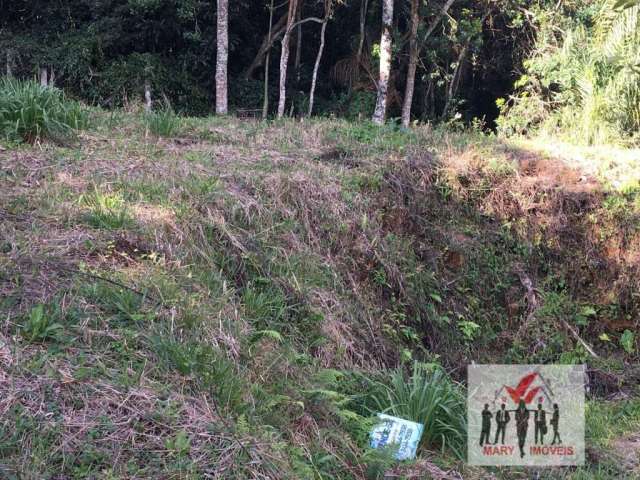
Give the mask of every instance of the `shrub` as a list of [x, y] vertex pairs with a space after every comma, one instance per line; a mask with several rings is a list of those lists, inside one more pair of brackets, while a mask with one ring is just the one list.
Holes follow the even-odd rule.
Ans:
[[439, 445], [442, 450], [449, 449], [459, 458], [464, 458], [465, 452], [466, 416], [465, 399], [460, 389], [438, 365], [414, 362], [411, 376], [407, 379], [403, 369], [398, 369], [392, 375], [390, 384], [385, 386], [381, 393], [377, 393], [374, 399], [380, 411], [420, 423], [424, 425], [424, 431], [421, 443], [427, 446]]
[[[536, 130], [553, 134], [564, 133], [570, 140], [590, 144], [613, 143], [637, 143], [640, 124], [640, 37], [637, 32], [640, 28], [640, 3], [636, 0], [601, 0], [597, 2], [577, 2], [576, 10], [569, 15], [542, 16], [535, 49], [524, 63], [526, 73], [513, 85], [520, 92], [508, 101], [500, 103], [501, 117], [498, 121], [499, 131], [505, 134], [531, 133]], [[566, 32], [561, 43], [556, 39], [558, 30]]]
[[88, 127], [88, 110], [78, 102], [67, 99], [62, 91], [54, 87], [44, 87], [34, 81], [21, 81], [5, 78], [0, 81], [0, 132], [11, 139], [32, 142], [43, 139], [47, 139], [60, 143], [71, 139], [76, 131]]

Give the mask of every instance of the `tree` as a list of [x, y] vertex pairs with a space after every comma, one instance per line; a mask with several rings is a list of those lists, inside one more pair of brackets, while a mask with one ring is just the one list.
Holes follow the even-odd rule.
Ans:
[[[312, 21], [319, 23], [325, 23], [327, 16], [324, 20], [316, 17], [308, 17], [304, 19], [296, 20], [296, 13], [299, 0], [290, 0], [289, 5], [289, 9], [287, 17], [287, 25], [282, 42], [280, 65], [279, 99], [277, 117], [281, 119], [284, 115], [286, 98], [286, 82], [287, 70], [290, 47], [290, 41], [291, 33], [295, 27], [299, 27], [304, 23]], [[321, 55], [322, 51], [318, 53]]]
[[227, 76], [228, 54], [228, 0], [217, 0], [217, 39], [216, 48], [217, 52], [216, 63], [216, 113], [223, 115], [228, 113], [228, 99]]
[[312, 78], [312, 82], [310, 92], [309, 103], [308, 116], [312, 115], [316, 85], [317, 81], [317, 76], [324, 48], [326, 28], [328, 22], [332, 14], [333, 0], [325, 0], [324, 9], [324, 18], [322, 22], [320, 37], [320, 44], [315, 63]]
[[[260, 46], [256, 55], [242, 76], [247, 80], [251, 77], [253, 73], [262, 63], [274, 42], [285, 32], [287, 21], [287, 15], [283, 15], [274, 25], [271, 17], [269, 32], [264, 38], [263, 42]], [[273, 7], [276, 9], [279, 7]]]
[[[264, 85], [264, 92], [263, 105], [262, 118], [266, 119], [268, 115], [269, 103], [269, 81], [270, 59], [270, 51], [267, 51], [266, 56], [265, 62]], [[274, 0], [271, 0], [269, 8], [269, 27], [267, 41], [267, 45], [271, 46], [272, 38], [273, 22]]]
[[286, 97], [286, 82], [287, 70], [290, 48], [290, 40], [291, 32], [295, 24], [296, 14], [298, 4], [298, 0], [289, 0], [289, 8], [287, 16], [287, 24], [282, 43], [280, 63], [279, 100], [277, 114], [278, 119], [284, 117]]
[[361, 0], [360, 10], [359, 27], [359, 40], [358, 47], [356, 55], [358, 67], [359, 68], [364, 46], [366, 33], [365, 32], [367, 12], [368, 10], [368, 0]]
[[[409, 42], [410, 40], [410, 53], [409, 62], [402, 113], [402, 124], [405, 128], [409, 126], [414, 93], [416, 69], [420, 52], [417, 36], [420, 21], [419, 10], [419, 0], [411, 0], [411, 28]], [[447, 0], [440, 12], [432, 21], [422, 39], [423, 45], [433, 32], [440, 21], [447, 13], [455, 0]]]
[[415, 80], [415, 76], [418, 58], [418, 45], [417, 38], [418, 28], [420, 20], [419, 15], [419, 0], [411, 0], [411, 14], [410, 47], [409, 62], [406, 83], [404, 100], [402, 112], [402, 127], [409, 127]]
[[372, 120], [376, 124], [380, 125], [384, 124], [386, 117], [386, 112], [387, 96], [392, 54], [392, 37], [393, 5], [393, 0], [383, 0], [382, 13], [382, 29], [380, 47], [380, 57], [379, 78], [377, 86], [377, 97], [375, 109]]

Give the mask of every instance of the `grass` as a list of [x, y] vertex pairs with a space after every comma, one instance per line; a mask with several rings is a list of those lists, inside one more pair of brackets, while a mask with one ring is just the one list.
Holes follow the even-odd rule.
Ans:
[[[637, 430], [637, 408], [603, 399], [608, 395], [635, 395], [633, 374], [623, 366], [637, 362], [638, 339], [623, 332], [637, 329], [636, 213], [637, 191], [610, 193], [606, 180], [588, 182], [558, 158], [474, 131], [453, 133], [423, 125], [406, 132], [392, 125], [382, 128], [330, 119], [254, 123], [231, 118], [179, 119], [177, 130], [153, 133], [176, 138], [171, 143], [148, 138], [146, 122], [130, 112], [96, 113], [96, 124], [74, 147], [11, 145], [0, 175], [0, 318], [0, 412], [0, 476], [95, 478], [273, 478], [362, 479], [391, 472], [410, 478], [411, 468], [424, 478], [434, 467], [459, 471], [467, 478], [482, 478], [486, 471], [467, 471], [459, 458], [464, 439], [461, 367], [470, 362], [583, 361], [603, 373], [593, 390], [588, 419], [589, 445], [603, 456]], [[394, 465], [368, 451], [368, 430], [376, 412], [383, 410], [428, 424], [417, 462]], [[523, 328], [529, 311], [520, 271], [533, 281], [539, 303], [535, 329]], [[574, 478], [615, 478], [615, 469], [590, 461]], [[606, 362], [592, 360], [572, 334], [556, 326], [564, 317]]]
[[72, 139], [76, 131], [86, 128], [89, 123], [88, 110], [78, 102], [67, 99], [62, 91], [54, 87], [44, 87], [33, 81], [23, 82], [4, 77], [0, 82], [0, 132], [10, 139], [23, 141], [32, 143], [39, 140], [50, 140], [61, 143]]
[[453, 383], [438, 365], [430, 365], [414, 362], [410, 376], [407, 378], [402, 369], [397, 370], [391, 377], [389, 385], [385, 385], [381, 395], [375, 396], [376, 410], [423, 424], [425, 428], [421, 442], [425, 446], [451, 450], [458, 458], [464, 459], [466, 451], [466, 399], [459, 387]]
[[94, 190], [80, 197], [80, 203], [88, 209], [84, 217], [86, 221], [91, 227], [110, 230], [116, 230], [134, 226], [134, 222], [124, 200], [117, 194], [103, 193], [95, 189]]
[[34, 342], [45, 341], [49, 339], [56, 339], [60, 332], [64, 328], [61, 324], [56, 322], [54, 316], [49, 312], [45, 312], [45, 306], [40, 304], [33, 307], [29, 313], [21, 329], [21, 333], [25, 340], [29, 342]]
[[161, 110], [151, 112], [144, 114], [144, 122], [147, 129], [154, 135], [161, 137], [170, 137], [177, 133], [181, 125], [181, 121], [180, 119], [171, 108], [167, 107]]

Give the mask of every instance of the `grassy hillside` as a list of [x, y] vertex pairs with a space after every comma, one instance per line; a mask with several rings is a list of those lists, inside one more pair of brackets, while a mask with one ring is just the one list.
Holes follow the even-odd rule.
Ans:
[[[419, 127], [410, 132], [327, 119], [265, 123], [227, 118], [177, 119], [172, 116], [93, 112], [89, 129], [62, 144], [5, 142], [0, 149], [0, 478], [378, 478], [385, 473], [400, 478], [487, 478], [487, 471], [465, 467], [459, 456], [464, 426], [460, 413], [467, 363], [556, 362], [589, 364], [588, 465], [581, 469], [544, 471], [542, 478], [621, 478], [639, 469], [635, 453], [640, 429], [639, 368], [640, 254], [640, 153], [632, 151], [574, 150], [541, 142], [506, 142], [474, 132], [458, 132]], [[392, 407], [402, 411], [394, 381], [409, 373], [414, 361], [427, 362], [420, 375], [432, 378], [441, 367], [446, 373], [437, 392], [453, 409], [436, 413], [455, 431], [428, 434], [416, 463], [396, 466], [364, 449], [371, 413]], [[530, 471], [494, 470], [495, 478], [529, 478]]]

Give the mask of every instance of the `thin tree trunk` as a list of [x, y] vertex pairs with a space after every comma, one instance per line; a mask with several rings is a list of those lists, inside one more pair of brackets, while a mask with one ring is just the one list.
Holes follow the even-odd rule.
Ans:
[[380, 69], [377, 93], [377, 98], [376, 105], [372, 120], [376, 124], [380, 125], [384, 124], [386, 116], [386, 110], [388, 87], [391, 63], [392, 51], [392, 42], [393, 0], [383, 0], [382, 17], [382, 32], [380, 46]]
[[411, 112], [415, 83], [415, 77], [418, 58], [418, 54], [417, 33], [420, 19], [419, 16], [419, 0], [411, 0], [411, 25], [409, 62], [405, 90], [404, 100], [402, 112], [402, 126], [406, 128], [410, 125]]
[[265, 37], [257, 53], [252, 62], [246, 70], [243, 75], [245, 79], [249, 79], [257, 68], [261, 65], [267, 54], [270, 50], [272, 45], [285, 30], [287, 22], [287, 15], [283, 15], [276, 23], [271, 30], [271, 34], [266, 36]]
[[360, 17], [360, 23], [359, 42], [357, 52], [357, 63], [359, 66], [361, 59], [362, 55], [365, 41], [365, 35], [366, 19], [368, 7], [368, 0], [361, 0]]
[[40, 85], [46, 87], [48, 84], [48, 73], [46, 67], [42, 67], [44, 68], [40, 68]]
[[445, 16], [452, 5], [456, 0], [448, 0], [443, 6], [439, 14], [432, 21], [424, 35], [420, 44], [424, 45], [425, 41], [428, 39], [442, 19]]
[[278, 105], [277, 116], [278, 118], [282, 118], [285, 112], [286, 92], [286, 82], [288, 62], [290, 50], [290, 39], [292, 28], [295, 22], [298, 0], [289, 0], [289, 8], [287, 20], [287, 25], [282, 42], [281, 56], [280, 61], [279, 104]]
[[216, 114], [223, 115], [228, 114], [228, 92], [227, 77], [228, 55], [228, 0], [217, 0], [217, 39], [216, 48], [217, 52], [216, 65]]
[[470, 39], [464, 45], [458, 57], [456, 66], [454, 70], [454, 74], [452, 79], [448, 87], [447, 95], [445, 105], [442, 116], [444, 119], [448, 114], [449, 110], [451, 101], [457, 90], [462, 66], [465, 60], [466, 55], [470, 44]]
[[12, 51], [9, 49], [7, 49], [6, 54], [6, 76], [10, 78], [13, 76], [12, 69]]
[[[409, 38], [409, 66], [407, 72], [407, 81], [404, 92], [404, 101], [402, 105], [402, 126], [406, 128], [411, 121], [411, 106], [413, 103], [413, 94], [415, 87], [416, 71], [416, 67], [418, 63], [418, 57], [420, 50], [417, 37], [418, 33], [418, 24], [420, 20], [418, 9], [420, 3], [416, 0], [411, 0], [411, 32]], [[447, 13], [456, 0], [447, 0], [438, 14], [429, 25], [422, 39], [422, 45], [429, 38], [442, 19]]]
[[325, 42], [325, 34], [328, 21], [329, 17], [329, 8], [327, 3], [325, 3], [325, 18], [321, 28], [320, 40], [320, 44], [314, 67], [312, 79], [312, 83], [310, 93], [308, 116], [312, 115], [314, 103], [314, 99], [318, 72], [324, 48]]
[[151, 84], [147, 78], [145, 81], [144, 87], [145, 105], [145, 109], [146, 113], [150, 113], [152, 109]]
[[262, 116], [263, 120], [267, 118], [268, 114], [269, 102], [269, 79], [270, 57], [270, 47], [272, 40], [273, 16], [274, 4], [274, 0], [271, 0], [270, 7], [269, 24], [269, 28], [267, 40], [267, 44], [269, 45], [265, 60], [264, 93], [263, 107]]
[[[294, 66], [296, 79], [296, 85], [300, 84], [301, 70], [301, 61], [302, 39], [302, 25], [298, 24], [296, 31], [296, 53]], [[298, 9], [296, 22], [300, 21], [302, 14], [302, 10], [303, 4], [301, 4], [299, 9]]]

